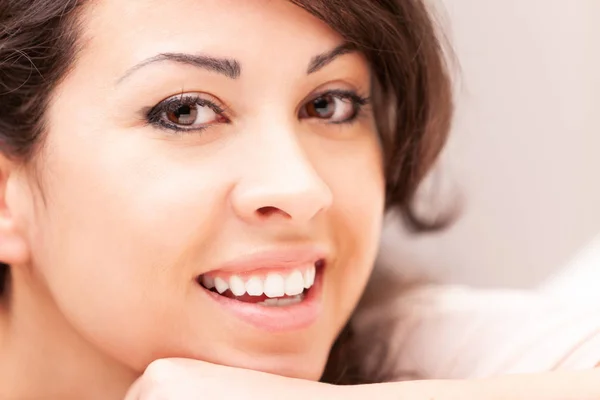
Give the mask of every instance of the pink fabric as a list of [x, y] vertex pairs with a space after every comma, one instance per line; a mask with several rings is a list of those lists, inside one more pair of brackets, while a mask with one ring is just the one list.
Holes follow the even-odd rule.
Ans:
[[600, 360], [600, 306], [571, 304], [531, 293], [506, 290], [489, 291], [447, 286], [425, 286], [411, 290], [385, 302], [373, 302], [360, 308], [354, 321], [355, 330], [366, 340], [388, 340], [389, 356], [393, 357], [398, 371], [413, 371], [425, 378], [444, 379], [449, 378], [477, 378], [503, 374], [540, 372], [561, 369], [582, 369], [595, 367]]

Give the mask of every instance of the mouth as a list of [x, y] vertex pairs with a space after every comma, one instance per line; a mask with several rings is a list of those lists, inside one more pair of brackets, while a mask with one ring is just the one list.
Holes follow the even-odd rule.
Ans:
[[267, 269], [241, 273], [206, 273], [197, 277], [197, 281], [200, 286], [214, 295], [256, 307], [273, 308], [288, 308], [302, 303], [310, 297], [317, 279], [325, 265], [325, 259], [320, 260], [291, 268], [282, 268], [275, 270]]
[[222, 264], [219, 268], [195, 277], [195, 283], [199, 289], [198, 293], [203, 302], [207, 300], [223, 311], [223, 319], [229, 320], [228, 324], [234, 323], [231, 317], [260, 330], [275, 333], [289, 332], [307, 329], [318, 322], [324, 309], [324, 292], [325, 272], [333, 261], [326, 247], [306, 246], [299, 246], [294, 248], [274, 249], [267, 251], [253, 253]]

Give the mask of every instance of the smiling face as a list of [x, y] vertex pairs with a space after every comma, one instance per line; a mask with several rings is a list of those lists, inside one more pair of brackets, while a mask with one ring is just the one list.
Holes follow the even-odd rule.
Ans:
[[[138, 372], [156, 358], [176, 356], [318, 380], [334, 339], [349, 317], [368, 279], [376, 254], [384, 203], [384, 184], [380, 146], [370, 105], [371, 79], [368, 63], [325, 24], [287, 1], [186, 0], [168, 1], [136, 0], [107, 0], [84, 6], [82, 50], [72, 70], [57, 89], [47, 113], [48, 134], [37, 161], [43, 198], [38, 192], [25, 218], [35, 279], [51, 299], [74, 331], [102, 352]], [[287, 298], [279, 304], [257, 304], [271, 298]], [[210, 291], [216, 279], [220, 286]]]

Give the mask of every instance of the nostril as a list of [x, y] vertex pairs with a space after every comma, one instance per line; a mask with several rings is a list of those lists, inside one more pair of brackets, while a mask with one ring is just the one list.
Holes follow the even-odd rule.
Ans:
[[257, 212], [261, 215], [265, 215], [263, 216], [269, 215], [276, 211], [277, 209], [274, 207], [262, 207], [257, 210]]
[[262, 217], [267, 217], [272, 215], [279, 214], [289, 217], [289, 214], [276, 207], [270, 206], [266, 206], [268, 207], [262, 207], [257, 210], [257, 213]]

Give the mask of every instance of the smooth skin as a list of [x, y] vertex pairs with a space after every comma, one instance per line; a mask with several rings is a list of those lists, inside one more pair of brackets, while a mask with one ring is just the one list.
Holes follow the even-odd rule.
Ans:
[[[497, 398], [494, 389], [482, 395], [480, 383], [427, 383], [344, 388], [316, 383], [324, 368], [331, 345], [355, 307], [374, 265], [384, 211], [384, 183], [381, 148], [369, 104], [351, 119], [355, 105], [347, 98], [329, 97], [324, 108], [333, 112], [316, 114], [310, 103], [327, 92], [350, 93], [368, 103], [371, 82], [369, 67], [361, 54], [349, 53], [336, 57], [317, 71], [308, 74], [312, 61], [344, 44], [340, 36], [311, 15], [286, 1], [196, 0], [106, 0], [85, 4], [82, 17], [82, 49], [69, 73], [56, 89], [47, 112], [45, 141], [32, 163], [25, 166], [7, 158], [1, 158], [0, 260], [11, 265], [10, 296], [3, 301], [0, 316], [0, 395], [11, 398], [44, 398], [121, 399], [135, 381], [129, 399], [270, 398], [368, 397], [397, 398], [399, 394], [412, 394], [416, 399], [461, 392], [461, 398]], [[326, 246], [331, 256], [323, 277], [323, 307], [318, 319], [309, 328], [273, 334], [244, 323], [199, 293], [196, 277], [249, 252], [307, 244]], [[160, 103], [178, 98], [200, 101], [190, 132], [186, 112], [152, 113]], [[225, 74], [200, 64], [163, 59], [165, 54], [202, 55], [228, 61], [231, 69]], [[558, 379], [537, 379], [538, 387], [557, 385]], [[510, 392], [505, 380], [489, 383]], [[154, 360], [174, 357], [186, 359], [167, 362]]]
[[[356, 104], [339, 93], [351, 93], [365, 103], [370, 95], [371, 75], [366, 61], [358, 52], [343, 54], [314, 69], [314, 60], [345, 44], [341, 37], [320, 21], [287, 1], [191, 0], [107, 0], [85, 3], [82, 16], [82, 48], [72, 69], [56, 90], [47, 113], [47, 136], [34, 162], [24, 168], [5, 159], [3, 186], [4, 226], [1, 235], [0, 259], [11, 265], [12, 293], [2, 323], [0, 386], [28, 389], [74, 387], [73, 391], [98, 390], [122, 395], [152, 361], [166, 357], [181, 357], [312, 380], [321, 376], [332, 344], [355, 307], [374, 265], [384, 211], [384, 182], [380, 144], [369, 103], [353, 118]], [[305, 244], [327, 249], [328, 261], [324, 273], [321, 312], [312, 326], [274, 334], [246, 323], [204, 294], [196, 281], [198, 275], [219, 269], [224, 263], [255, 252], [291, 248]], [[194, 97], [199, 104], [192, 125], [184, 112], [179, 116], [151, 112], [157, 105]], [[227, 61], [224, 73], [198, 61], [183, 62], [194, 55]], [[316, 114], [311, 102], [329, 92], [338, 93], [319, 107], [332, 111]], [[30, 349], [44, 349], [42, 355]]]
[[600, 370], [592, 370], [576, 372], [558, 372], [530, 375], [517, 375], [477, 380], [429, 380], [350, 386], [336, 386], [266, 374], [258, 372], [213, 365], [195, 360], [167, 359], [158, 361], [150, 365], [146, 373], [132, 387], [125, 400], [171, 399], [175, 400], [228, 399], [241, 398], [251, 400], [278, 400], [284, 398], [289, 400], [328, 399], [362, 400], [367, 399], [396, 400], [400, 399], [423, 400], [591, 400], [600, 399]]

